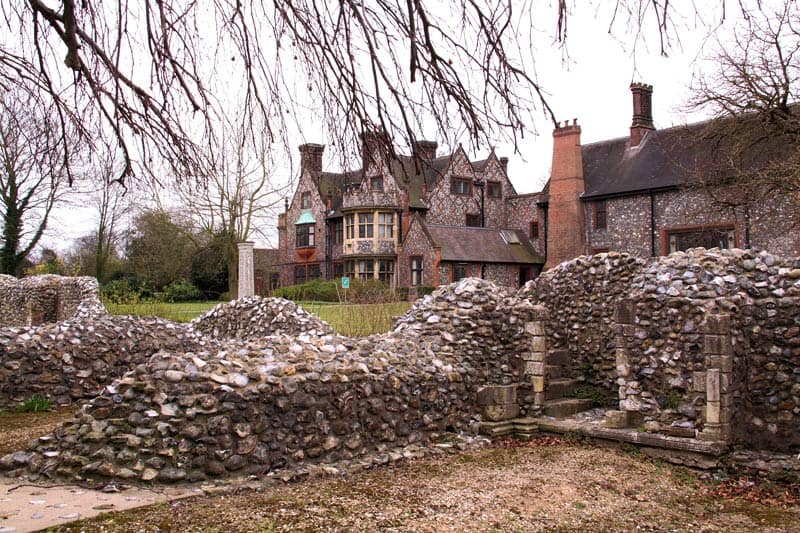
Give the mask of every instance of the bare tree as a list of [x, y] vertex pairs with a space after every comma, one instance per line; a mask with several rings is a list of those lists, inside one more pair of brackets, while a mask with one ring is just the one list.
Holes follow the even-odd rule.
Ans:
[[796, 198], [800, 188], [800, 10], [794, 0], [784, 0], [773, 10], [759, 9], [749, 13], [742, 23], [736, 26], [730, 38], [718, 43], [718, 51], [714, 57], [714, 67], [696, 80], [693, 97], [689, 103], [690, 109], [710, 110], [715, 116], [689, 141], [693, 144], [712, 147], [703, 152], [705, 159], [693, 175], [693, 185], [703, 188], [719, 206], [736, 210], [761, 203], [770, 198]]
[[221, 246], [227, 266], [229, 291], [234, 297], [238, 289], [238, 243], [252, 239], [257, 236], [266, 237], [264, 230], [274, 226], [277, 210], [285, 194], [289, 192], [292, 184], [287, 181], [280, 182], [275, 175], [266, 138], [257, 131], [251, 131], [250, 126], [239, 121], [223, 120], [219, 130], [217, 145], [211, 164], [205, 173], [204, 186], [198, 187], [188, 182], [178, 189], [180, 204], [188, 209], [187, 215], [194, 220], [206, 238], [205, 242]]
[[[533, 117], [541, 113], [552, 121], [556, 120], [537, 79], [522, 66], [536, 59], [528, 39], [534, 19], [541, 18], [532, 3], [491, 0], [451, 0], [431, 6], [419, 0], [263, 1], [209, 0], [90, 2], [29, 0], [12, 0], [1, 5], [9, 36], [0, 45], [0, 87], [22, 84], [38, 97], [48, 97], [56, 107], [62, 130], [74, 122], [85, 144], [93, 144], [97, 131], [110, 131], [124, 158], [120, 179], [138, 171], [136, 162], [158, 177], [162, 160], [168, 162], [177, 177], [202, 176], [204, 151], [194, 139], [211, 139], [209, 126], [222, 112], [219, 102], [233, 97], [245, 118], [260, 117], [268, 143], [284, 140], [296, 110], [319, 109], [321, 125], [343, 152], [352, 152], [351, 142], [370, 127], [380, 126], [396, 143], [434, 127], [436, 137], [448, 140], [467, 135], [474, 146], [501, 139], [516, 141], [518, 136], [534, 129]], [[649, 18], [664, 52], [676, 32], [673, 20], [676, 3], [662, 0], [616, 0], [609, 16], [610, 30], [620, 26], [640, 41]], [[554, 22], [553, 41], [566, 41], [569, 2], [561, 0], [542, 8]], [[63, 143], [63, 158], [68, 170], [73, 143]]]
[[18, 275], [23, 262], [39, 242], [47, 226], [51, 211], [60, 197], [65, 174], [65, 164], [61, 158], [63, 141], [50, 109], [44, 110], [28, 102], [17, 92], [9, 92], [0, 97], [0, 206], [3, 218], [2, 237], [0, 241], [0, 271], [7, 274]]
[[92, 243], [93, 253], [93, 270], [92, 275], [102, 282], [107, 281], [110, 261], [120, 246], [123, 225], [126, 217], [133, 214], [135, 191], [130, 191], [116, 179], [119, 163], [111, 146], [105, 146], [103, 150], [98, 154], [92, 167], [94, 176], [90, 183], [93, 189], [89, 191], [89, 196], [96, 209], [97, 217], [97, 225], [94, 233], [88, 241]]

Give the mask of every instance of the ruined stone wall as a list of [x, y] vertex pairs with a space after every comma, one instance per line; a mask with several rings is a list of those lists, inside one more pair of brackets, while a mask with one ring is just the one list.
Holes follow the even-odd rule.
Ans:
[[[720, 423], [731, 430], [733, 441], [758, 447], [785, 448], [800, 445], [800, 312], [800, 259], [784, 259], [768, 253], [748, 250], [712, 251], [695, 249], [685, 253], [672, 254], [651, 265], [634, 284], [631, 297], [636, 303], [636, 321], [634, 335], [642, 340], [633, 344], [630, 379], [640, 382], [641, 390], [651, 392], [649, 399], [629, 393], [626, 398], [640, 403], [639, 409], [660, 422], [699, 428], [707, 420], [709, 397], [707, 389], [709, 369], [718, 369], [723, 378], [720, 390], [723, 395], [729, 394]], [[704, 321], [719, 315], [726, 317], [727, 331], [709, 331]]]
[[188, 325], [176, 324], [161, 319], [124, 316], [96, 316], [90, 319], [75, 318], [57, 323], [25, 328], [0, 328], [0, 408], [11, 408], [35, 395], [51, 399], [57, 406], [96, 396], [113, 379], [121, 376], [160, 350], [188, 350], [197, 346], [196, 335]]
[[96, 279], [89, 277], [66, 277], [54, 275], [33, 276], [19, 279], [6, 275], [0, 275], [0, 327], [37, 325], [65, 320], [78, 315], [84, 316], [105, 314], [105, 309], [99, 299], [99, 289]]
[[[513, 299], [488, 281], [466, 279], [420, 299], [389, 333], [355, 340], [329, 334], [317, 323], [310, 329], [273, 318], [290, 307], [284, 302], [256, 299], [220, 307], [195, 322], [196, 328], [221, 337], [201, 337], [185, 347], [159, 351], [140, 363], [84, 406], [74, 421], [66, 423], [27, 452], [0, 458], [0, 469], [19, 474], [89, 479], [106, 478], [171, 481], [239, 474], [258, 474], [302, 463], [354, 461], [371, 452], [385, 452], [408, 445], [433, 443], [446, 431], [468, 431], [478, 419], [478, 392], [486, 385], [518, 383], [524, 364], [515, 354], [527, 347], [525, 332], [534, 316], [534, 305]], [[297, 318], [306, 316], [295, 308]]]
[[571, 377], [582, 377], [591, 384], [618, 391], [621, 409], [631, 415], [631, 423], [675, 436], [702, 436], [751, 446], [787, 449], [800, 446], [800, 259], [784, 259], [768, 253], [749, 250], [715, 250], [695, 249], [662, 257], [648, 263], [624, 254], [611, 253], [579, 258], [563, 264], [524, 286], [518, 295], [545, 305], [551, 314], [547, 329], [548, 350], [567, 349], [572, 360]]
[[549, 350], [567, 349], [570, 353], [572, 360], [566, 377], [584, 377], [588, 383], [609, 389], [616, 388], [615, 352], [616, 345], [614, 313], [619, 300], [627, 295], [636, 275], [645, 266], [645, 261], [627, 254], [609, 252], [588, 257], [582, 256], [562, 264], [541, 274], [536, 280], [530, 281], [516, 294], [520, 297], [545, 306], [551, 315], [547, 327], [547, 344]]

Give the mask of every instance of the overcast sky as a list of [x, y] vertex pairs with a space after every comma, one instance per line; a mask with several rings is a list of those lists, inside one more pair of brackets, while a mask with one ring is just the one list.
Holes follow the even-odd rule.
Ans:
[[[560, 121], [577, 118], [582, 130], [582, 143], [627, 136], [632, 116], [632, 102], [629, 86], [632, 81], [653, 84], [653, 114], [656, 127], [661, 128], [684, 124], [707, 118], [700, 114], [688, 115], [682, 109], [688, 98], [693, 75], [700, 66], [697, 60], [713, 51], [711, 44], [703, 45], [708, 29], [693, 20], [681, 20], [680, 43], [674, 41], [667, 57], [662, 56], [652, 31], [647, 41], [640, 41], [634, 46], [634, 37], [618, 27], [612, 36], [608, 31], [608, 11], [579, 8], [569, 20], [568, 57], [552, 42], [536, 44], [536, 74], [548, 97], [549, 104]], [[533, 118], [532, 125], [537, 133], [528, 135], [520, 143], [520, 154], [513, 154], [513, 147], [500, 144], [496, 147], [497, 155], [509, 157], [509, 175], [518, 193], [536, 192], [541, 189], [549, 174], [552, 153], [552, 124], [542, 114]], [[42, 245], [65, 250], [73, 239], [92, 230], [94, 214], [91, 210], [74, 205], [58, 212], [51, 226], [51, 233]], [[293, 146], [305, 142], [325, 142], [324, 138], [314, 139], [314, 134], [306, 132]], [[468, 154], [473, 159], [483, 159], [488, 151]], [[258, 246], [267, 246], [268, 242], [256, 238]], [[552, 27], [548, 27], [542, 35], [552, 35]], [[725, 27], [730, 27], [732, 21], [728, 20]], [[300, 168], [295, 160], [294, 169]]]

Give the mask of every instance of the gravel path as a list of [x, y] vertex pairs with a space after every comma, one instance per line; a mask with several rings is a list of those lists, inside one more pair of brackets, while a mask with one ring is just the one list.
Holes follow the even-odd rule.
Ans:
[[[156, 532], [371, 531], [403, 532], [476, 531], [744, 531], [800, 531], [800, 488], [742, 479], [714, 482], [695, 471], [649, 459], [634, 451], [569, 442], [553, 437], [537, 437], [529, 443], [502, 441], [490, 448], [409, 461], [345, 476], [338, 475], [309, 479], [298, 483], [268, 482], [258, 490], [233, 490], [227, 493], [166, 502], [130, 511], [109, 513], [52, 529], [59, 532]], [[0, 414], [0, 454], [22, 447], [28, 440], [48, 432], [74, 409], [41, 414]]]
[[764, 531], [800, 531], [800, 509], [795, 502], [798, 488], [756, 484], [740, 495], [730, 496], [720, 493], [726, 486], [699, 479], [695, 471], [651, 460], [629, 451], [570, 443], [544, 436], [525, 446], [497, 447], [407, 462], [356, 474], [314, 479], [286, 485], [278, 483], [255, 492], [199, 497], [101, 517], [57, 529], [64, 532], [91, 531], [153, 532], [166, 531], [252, 532], [259, 531], [385, 531], [389, 532], [490, 531]]

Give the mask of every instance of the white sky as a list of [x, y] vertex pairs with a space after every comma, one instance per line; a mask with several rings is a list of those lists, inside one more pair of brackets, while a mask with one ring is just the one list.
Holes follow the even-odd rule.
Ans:
[[[693, 21], [681, 20], [680, 43], [673, 42], [668, 57], [661, 56], [652, 29], [647, 40], [633, 45], [635, 37], [626, 34], [621, 26], [616, 27], [613, 36], [608, 33], [609, 12], [573, 8], [575, 12], [569, 20], [568, 58], [564, 58], [561, 50], [551, 42], [536, 45], [536, 74], [547, 95], [551, 107], [559, 120], [577, 119], [582, 129], [582, 142], [586, 143], [628, 135], [632, 114], [632, 101], [628, 85], [633, 81], [653, 84], [653, 114], [656, 128], [664, 128], [707, 118], [698, 114], [688, 115], [680, 110], [688, 98], [693, 74], [699, 66], [696, 59], [713, 51], [711, 43], [702, 49], [708, 26], [700, 26]], [[513, 147], [500, 144], [496, 146], [497, 155], [509, 157], [509, 175], [518, 193], [536, 192], [541, 188], [550, 173], [553, 125], [540, 114], [533, 118], [533, 128], [539, 133], [528, 135], [520, 142], [520, 154], [512, 154]], [[62, 250], [68, 249], [73, 239], [92, 231], [95, 215], [90, 208], [73, 205], [58, 211], [52, 221], [49, 234], [41, 245]], [[304, 138], [298, 137], [292, 146], [307, 142], [325, 142], [324, 132], [305, 132]], [[483, 159], [489, 151], [467, 154], [473, 159]], [[295, 170], [299, 168], [299, 153], [293, 153]], [[552, 35], [552, 27], [542, 28], [542, 35]], [[257, 246], [275, 245], [257, 238]], [[542, 24], [554, 25], [553, 17], [543, 20]], [[727, 20], [723, 32], [732, 25]]]

